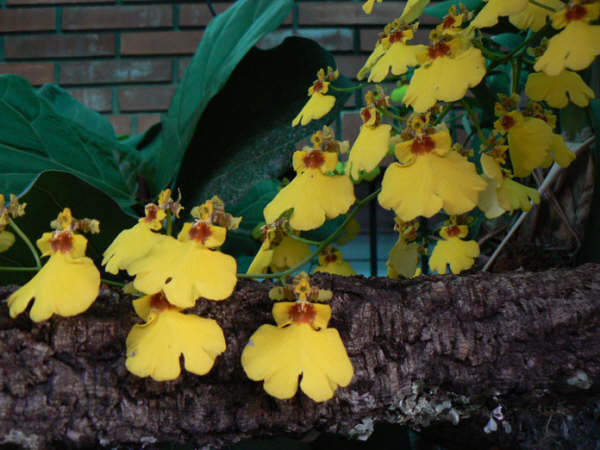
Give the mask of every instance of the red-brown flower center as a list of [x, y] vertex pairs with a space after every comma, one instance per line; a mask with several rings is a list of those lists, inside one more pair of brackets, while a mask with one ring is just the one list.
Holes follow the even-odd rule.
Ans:
[[208, 238], [213, 234], [208, 223], [204, 222], [198, 222], [191, 227], [189, 231], [189, 235], [190, 239], [198, 241], [204, 244]]
[[456, 19], [452, 16], [448, 16], [446, 17], [445, 17], [442, 23], [442, 28], [446, 29], [451, 27], [456, 23]]
[[454, 225], [447, 228], [447, 235], [450, 237], [455, 237], [460, 235], [460, 230], [459, 226], [455, 225]]
[[145, 210], [146, 216], [144, 220], [145, 222], [150, 223], [154, 221], [156, 219], [158, 211], [158, 207], [153, 204], [145, 206]]
[[171, 306], [163, 292], [161, 290], [161, 292], [154, 294], [150, 297], [150, 304], [151, 308], [159, 310], [163, 310], [167, 309]]
[[449, 54], [450, 54], [450, 48], [446, 43], [442, 42], [438, 42], [431, 46], [429, 47], [428, 52], [429, 57], [432, 59], [445, 56]]
[[360, 112], [363, 123], [368, 123], [371, 118], [371, 113], [369, 110], [369, 108], [362, 108]]
[[312, 324], [316, 316], [316, 309], [311, 303], [307, 302], [298, 302], [290, 307], [289, 312], [290, 317], [294, 323], [305, 323]]
[[55, 252], [59, 252], [66, 253], [72, 250], [73, 246], [73, 242], [72, 233], [69, 231], [59, 231], [54, 233], [50, 241], [51, 248]]
[[504, 115], [500, 120], [500, 122], [502, 126], [504, 129], [508, 129], [512, 128], [515, 124], [515, 120], [512, 116], [506, 115]]
[[586, 15], [587, 11], [584, 5], [576, 4], [571, 6], [568, 6], [565, 15], [567, 22], [571, 22], [575, 20], [579, 20], [583, 19]]
[[313, 84], [313, 92], [320, 92], [323, 90], [324, 86], [323, 82], [320, 79]]
[[401, 42], [404, 37], [404, 33], [401, 31], [396, 31], [392, 33], [391, 32], [389, 39], [389, 41], [390, 43]]
[[333, 252], [331, 253], [327, 253], [325, 256], [325, 261], [328, 263], [332, 263], [337, 261], [337, 255]]
[[426, 154], [432, 151], [435, 147], [435, 143], [431, 137], [427, 136], [417, 136], [413, 141], [411, 145], [411, 153], [418, 155]]
[[305, 156], [303, 160], [304, 164], [307, 168], [312, 168], [317, 169], [321, 167], [325, 162], [325, 158], [324, 153], [318, 150], [315, 150], [310, 152]]

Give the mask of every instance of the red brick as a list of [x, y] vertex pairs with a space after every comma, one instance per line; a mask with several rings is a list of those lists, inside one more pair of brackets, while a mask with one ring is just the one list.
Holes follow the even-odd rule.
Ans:
[[[213, 17], [207, 5], [203, 3], [195, 4], [184, 4], [180, 6], [179, 15], [179, 25], [182, 27], [189, 27], [206, 26]], [[219, 3], [213, 3], [214, 8], [218, 15], [219, 14], [226, 10], [232, 4], [231, 2]], [[292, 24], [292, 13], [284, 20], [283, 24], [290, 25]]]
[[33, 85], [40, 85], [46, 83], [52, 83], [54, 80], [54, 63], [5, 63], [0, 65], [0, 73], [8, 73], [20, 75], [25, 78]]
[[107, 29], [126, 29], [149, 28], [168, 27], [172, 26], [172, 7], [168, 5], [150, 5], [146, 6], [109, 6], [67, 7], [63, 8], [62, 19], [62, 27], [64, 30]]
[[351, 145], [354, 141], [358, 135], [360, 127], [362, 124], [362, 120], [358, 111], [352, 112], [342, 112], [342, 131], [341, 129], [342, 140], [349, 140]]
[[[310, 2], [298, 4], [298, 20], [300, 25], [329, 25], [333, 24], [340, 25], [385, 25], [401, 15], [405, 4], [404, 2], [394, 2], [386, 0], [382, 3], [376, 3], [370, 15], [365, 14], [362, 8], [362, 2]], [[423, 15], [419, 20], [421, 24], [427, 24], [438, 23], [440, 20], [430, 16]]]
[[41, 35], [19, 36], [7, 36], [4, 38], [5, 52], [5, 57], [9, 59], [48, 58], [73, 57], [86, 56], [105, 56], [114, 54], [114, 38], [113, 34], [79, 34], [77, 35]]
[[69, 89], [70, 94], [84, 105], [98, 112], [107, 112], [112, 110], [112, 92], [110, 88], [86, 88], [82, 89]]
[[280, 44], [287, 36], [299, 36], [313, 39], [326, 49], [330, 51], [347, 51], [353, 49], [353, 30], [349, 29], [335, 28], [302, 28], [294, 30], [289, 28], [284, 28], [273, 31], [259, 41], [257, 45], [259, 48], [266, 49], [274, 47]]
[[162, 59], [122, 59], [118, 60], [80, 61], [70, 61], [61, 63], [60, 70], [60, 83], [64, 85], [90, 84], [109, 83], [171, 81], [172, 73], [172, 64], [170, 60]]
[[[379, 37], [380, 30], [366, 29], [360, 30], [360, 49], [364, 51], [372, 51]], [[428, 44], [429, 42], [428, 35], [429, 37], [430, 30], [426, 29], [418, 29], [415, 34], [413, 39], [407, 42], [409, 45], [424, 44]]]
[[123, 135], [131, 135], [131, 117], [128, 115], [112, 115], [107, 118], [112, 123], [116, 136]]
[[149, 55], [172, 54], [193, 54], [195, 51], [203, 35], [203, 31], [167, 31], [165, 32], [151, 32], [129, 33], [122, 33], [121, 38], [121, 54], [126, 55]]
[[9, 6], [18, 5], [37, 5], [60, 4], [65, 4], [96, 3], [114, 3], [114, 0], [6, 0], [6, 4]]
[[171, 98], [175, 90], [175, 85], [155, 85], [153, 86], [128, 87], [119, 89], [119, 105], [121, 111], [158, 111], [167, 110], [170, 104]]
[[137, 133], [141, 133], [144, 132], [153, 125], [161, 121], [161, 114], [138, 114], [137, 117]]
[[41, 8], [37, 9], [4, 9], [0, 10], [0, 32], [11, 32], [40, 31], [55, 30], [56, 26], [56, 12], [54, 8]]

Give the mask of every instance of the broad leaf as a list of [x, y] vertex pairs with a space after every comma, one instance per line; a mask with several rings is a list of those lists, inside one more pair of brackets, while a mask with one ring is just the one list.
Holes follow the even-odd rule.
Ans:
[[[113, 199], [95, 187], [68, 173], [56, 171], [47, 171], [38, 176], [32, 184], [20, 195], [20, 201], [26, 203], [26, 215], [15, 220], [17, 224], [34, 244], [41, 236], [45, 232], [51, 231], [50, 224], [64, 207], [69, 207], [76, 218], [94, 218], [100, 221], [100, 233], [93, 235], [85, 235], [88, 240], [87, 255], [99, 263], [101, 255], [120, 231], [135, 224], [135, 218], [125, 213]], [[34, 262], [31, 253], [21, 239], [17, 237], [15, 245], [5, 253], [0, 253], [0, 265], [15, 266], [33, 266]], [[22, 282], [24, 278], [22, 273], [0, 271], [0, 285], [6, 284], [10, 282]], [[25, 280], [32, 275], [25, 274]]]
[[25, 79], [15, 75], [1, 75], [0, 80], [0, 160], [0, 192], [5, 194], [21, 192], [42, 172], [48, 170], [58, 170], [71, 173], [100, 189], [115, 199], [123, 207], [128, 207], [135, 203], [136, 173], [139, 163], [138, 154], [134, 149], [124, 145], [115, 139], [103, 136], [81, 125], [82, 117], [77, 121], [71, 120], [77, 115], [73, 112], [62, 114], [57, 112], [45, 98], [33, 89]]
[[[186, 205], [198, 204], [217, 193], [227, 203], [235, 203], [244, 196], [248, 189], [261, 179], [282, 177], [291, 168], [291, 156], [296, 147], [296, 143], [335, 119], [350, 94], [330, 89], [328, 93], [336, 96], [336, 104], [333, 110], [320, 120], [311, 122], [306, 126], [291, 127], [292, 119], [296, 116], [308, 99], [307, 91], [320, 68], [335, 67], [335, 62], [332, 56], [315, 42], [308, 39], [294, 37], [287, 39], [279, 46], [269, 50], [252, 49], [240, 63], [221, 92], [213, 99], [199, 123], [189, 149], [185, 156], [178, 182], [184, 192]], [[351, 87], [351, 81], [341, 77], [332, 84], [337, 87]]]
[[524, 40], [524, 36], [520, 34], [516, 33], [501, 33], [491, 37], [491, 40], [500, 45], [506, 50], [511, 51], [517, 48], [522, 44]]
[[[183, 157], [195, 131], [197, 122], [211, 99], [219, 92], [238, 63], [256, 42], [266, 34], [279, 26], [290, 13], [293, 0], [239, 0], [223, 13], [211, 21], [173, 97], [169, 111], [163, 120], [159, 139], [161, 145], [154, 145], [151, 151], [145, 151], [147, 162], [146, 177], [154, 193], [165, 187], [177, 176]], [[223, 120], [230, 121], [232, 117], [224, 117]], [[231, 112], [235, 110], [234, 104]]]
[[114, 139], [116, 138], [112, 124], [106, 117], [87, 107], [82, 104], [70, 94], [59, 86], [52, 84], [47, 84], [38, 89], [38, 95], [48, 101], [57, 113], [81, 125], [88, 130], [105, 137], [109, 139]]

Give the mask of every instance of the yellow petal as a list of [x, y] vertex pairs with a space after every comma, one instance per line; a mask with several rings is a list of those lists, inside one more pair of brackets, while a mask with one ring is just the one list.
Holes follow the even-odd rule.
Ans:
[[380, 82], [384, 80], [391, 69], [392, 75], [401, 75], [407, 72], [409, 66], [414, 66], [418, 65], [417, 54], [423, 52], [427, 47], [423, 45], [408, 45], [399, 41], [391, 44], [384, 54], [377, 60], [371, 69], [370, 75], [368, 79], [369, 82]]
[[486, 183], [476, 172], [474, 165], [453, 150], [441, 157], [431, 153], [417, 157], [415, 163], [405, 167], [395, 163], [391, 164], [386, 171], [382, 183], [382, 190], [378, 197], [379, 203], [386, 209], [393, 209], [398, 217], [404, 221], [408, 221], [420, 216], [431, 217], [443, 208], [449, 214], [455, 215], [467, 212], [476, 206], [479, 192], [485, 189]]
[[325, 401], [332, 397], [338, 385], [345, 386], [349, 384], [353, 375], [353, 369], [337, 330], [333, 329], [315, 330], [307, 323], [293, 324], [281, 329], [270, 325], [263, 325], [253, 334], [242, 354], [242, 365], [249, 378], [256, 381], [263, 380], [265, 391], [276, 398], [285, 399], [293, 397], [297, 390], [299, 374], [302, 374], [301, 388], [311, 398], [316, 401]]
[[472, 26], [478, 28], [490, 27], [497, 24], [499, 16], [507, 16], [520, 13], [520, 12], [524, 11], [528, 4], [528, 0], [489, 0], [471, 23]]
[[415, 70], [402, 103], [413, 107], [416, 112], [424, 112], [434, 105], [438, 100], [449, 102], [460, 100], [464, 97], [469, 87], [473, 87], [479, 84], [486, 72], [485, 60], [479, 49], [472, 47], [454, 57], [446, 56], [435, 58], [430, 65], [422, 66]]
[[313, 273], [320, 272], [335, 274], [343, 276], [349, 276], [356, 275], [355, 271], [352, 267], [347, 261], [342, 260], [331, 263], [328, 263], [324, 265], [318, 266], [313, 270]]
[[103, 255], [102, 265], [106, 266], [105, 269], [108, 273], [117, 274], [119, 270], [125, 270], [135, 261], [147, 255], [153, 246], [164, 238], [164, 235], [152, 231], [149, 226], [143, 223], [138, 223], [134, 227], [122, 231], [114, 240], [106, 250]]
[[482, 154], [480, 160], [483, 172], [486, 176], [494, 180], [496, 184], [501, 184], [503, 180], [503, 174], [499, 163], [492, 157], [486, 154]]
[[479, 194], [479, 201], [477, 206], [485, 213], [485, 217], [489, 219], [496, 218], [505, 213], [505, 210], [500, 205], [498, 199], [497, 187], [496, 180], [491, 178], [484, 177], [488, 183], [487, 188]]
[[557, 134], [553, 134], [551, 141], [551, 146], [550, 150], [554, 160], [559, 165], [562, 167], [567, 167], [576, 157], [575, 153], [566, 145], [562, 136]]
[[[375, 0], [367, 0], [363, 3], [362, 7], [363, 11], [367, 14], [371, 14], [375, 1]], [[377, 0], [380, 4], [382, 1], [383, 0]]]
[[574, 20], [567, 25], [562, 31], [550, 39], [546, 51], [538, 60], [534, 66], [535, 71], [543, 71], [548, 75], [553, 76], [557, 76], [566, 68], [577, 71], [587, 68], [592, 62], [596, 56], [600, 54], [600, 25], [591, 25], [583, 21]]
[[[272, 310], [272, 314], [278, 326], [282, 327], [291, 323], [292, 319], [290, 312], [290, 308], [294, 307], [298, 303], [294, 302], [279, 302], [274, 304]], [[315, 312], [315, 316], [313, 324], [312, 323], [313, 328], [318, 329], [326, 328], [331, 317], [331, 307], [327, 305], [315, 303], [309, 303]]]
[[453, 274], [457, 274], [472, 267], [474, 263], [474, 259], [479, 256], [480, 251], [479, 246], [476, 241], [464, 241], [457, 237], [448, 238], [450, 239], [438, 241], [433, 251], [429, 260], [430, 269], [442, 274], [446, 273], [446, 267], [448, 263]]
[[15, 240], [15, 236], [10, 232], [5, 230], [0, 232], [0, 253], [5, 251], [7, 250], [14, 244]]
[[380, 41], [378, 41], [372, 53], [370, 54], [362, 68], [359, 71], [356, 78], [360, 81], [364, 79], [374, 65], [386, 52], [386, 48], [384, 44]]
[[326, 176], [317, 169], [308, 169], [296, 176], [288, 185], [284, 187], [264, 209], [264, 215], [267, 223], [273, 223], [281, 214], [289, 209], [295, 208], [290, 220], [291, 227], [297, 230], [308, 230], [318, 228], [328, 219], [334, 218], [348, 210], [355, 200], [352, 182], [348, 176]]
[[294, 119], [291, 126], [295, 126], [299, 123], [304, 126], [312, 120], [319, 119], [325, 115], [334, 107], [335, 101], [335, 97], [331, 95], [324, 95], [319, 92], [314, 92], [300, 112]]
[[[215, 225], [203, 224], [201, 222], [197, 224], [191, 223], [185, 223], [177, 237], [182, 242], [186, 242], [193, 241], [202, 245], [207, 248], [216, 248], [221, 246], [225, 242], [227, 233], [227, 228]], [[204, 227], [207, 235], [206, 239], [202, 242], [193, 240], [190, 234], [194, 229], [196, 227]]]
[[549, 154], [552, 141], [552, 130], [547, 123], [537, 118], [526, 117], [522, 122], [518, 122], [508, 130], [508, 136], [509, 152], [513, 167], [514, 175], [518, 177], [525, 177], [529, 175], [534, 168], [541, 167]]
[[386, 124], [373, 127], [362, 125], [359, 134], [350, 151], [348, 162], [346, 169], [346, 174], [350, 175], [354, 180], [359, 180], [361, 171], [370, 172], [375, 169], [385, 156], [389, 150], [391, 130], [392, 126]]
[[308, 244], [299, 241], [288, 236], [284, 236], [279, 244], [274, 248], [270, 266], [271, 270], [274, 272], [282, 271], [294, 266], [309, 256], [312, 252]]
[[268, 268], [271, 263], [273, 257], [274, 249], [269, 249], [269, 242], [266, 238], [262, 244], [253, 260], [250, 265], [247, 271], [248, 274], [258, 274], [267, 273]]
[[[84, 257], [87, 245], [87, 240], [84, 236], [70, 232], [72, 246], [71, 250], [67, 253], [74, 258]], [[49, 256], [56, 253], [52, 248], [51, 243], [54, 233], [47, 232], [49, 233], [43, 233], [42, 237], [36, 242], [36, 244], [42, 253], [42, 256]]]
[[152, 295], [146, 295], [133, 300], [132, 304], [137, 315], [143, 320], [147, 320], [149, 316], [152, 311], [151, 302]]
[[567, 106], [569, 99], [578, 106], [585, 107], [589, 104], [589, 100], [595, 97], [593, 90], [585, 83], [579, 74], [568, 70], [564, 70], [556, 76], [549, 76], [543, 72], [535, 73], [531, 73], [528, 78], [525, 88], [526, 95], [535, 101], [544, 101], [550, 106], [554, 108], [563, 108]]
[[61, 316], [71, 316], [79, 314], [87, 310], [97, 297], [100, 284], [100, 274], [91, 259], [86, 257], [75, 258], [58, 252], [50, 257], [48, 261], [36, 275], [27, 283], [11, 295], [7, 301], [12, 319], [23, 312], [30, 302], [35, 300], [30, 312], [30, 318], [36, 322], [49, 319], [54, 313]]
[[400, 17], [401, 21], [406, 24], [409, 24], [416, 20], [422, 13], [425, 8], [430, 2], [430, 0], [408, 0]]
[[187, 371], [200, 375], [208, 373], [214, 364], [216, 357], [224, 351], [226, 347], [224, 336], [221, 328], [214, 320], [203, 318], [189, 314], [184, 314], [174, 309], [166, 309], [151, 314], [148, 318], [148, 322], [143, 325], [134, 325], [127, 338], [127, 355], [126, 366], [129, 371], [138, 376], [143, 377], [149, 376], [158, 381], [172, 380], [178, 377], [180, 373], [180, 355], [184, 355], [185, 367]]
[[[535, 32], [539, 31], [546, 23], [549, 16], [552, 14], [551, 10], [541, 7], [531, 3], [528, 3], [525, 9], [517, 13], [509, 15], [509, 21], [516, 27], [522, 30], [530, 29]], [[538, 2], [546, 5], [558, 11], [565, 5], [559, 0], [537, 0]]]
[[535, 204], [539, 204], [540, 200], [540, 196], [537, 190], [523, 185], [509, 178], [507, 178], [498, 190], [498, 202], [501, 208], [509, 212], [511, 212], [516, 209], [520, 209], [524, 211], [529, 211], [531, 208], [531, 200]]
[[417, 268], [419, 256], [418, 249], [418, 245], [414, 242], [408, 244], [400, 237], [389, 253], [389, 257], [386, 263], [387, 269], [387, 277], [397, 279], [400, 275], [406, 278], [412, 278], [414, 275]]
[[149, 294], [164, 291], [169, 303], [182, 308], [186, 308], [194, 306], [196, 299], [200, 297], [212, 300], [222, 300], [230, 296], [237, 281], [236, 271], [237, 267], [235, 258], [217, 251], [213, 251], [197, 245], [192, 241], [183, 243], [173, 238], [165, 238], [151, 249], [147, 256], [131, 264], [128, 270], [129, 274], [135, 276], [134, 285], [139, 291]]

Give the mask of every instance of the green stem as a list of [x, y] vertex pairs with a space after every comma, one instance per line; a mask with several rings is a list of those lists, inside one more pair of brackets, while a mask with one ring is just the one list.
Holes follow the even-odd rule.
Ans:
[[372, 84], [373, 83], [360, 83], [351, 87], [345, 88], [343, 88], [337, 87], [332, 84], [329, 85], [329, 89], [330, 88], [335, 91], [342, 92], [349, 92], [357, 90], [361, 88]]
[[358, 202], [350, 213], [343, 222], [327, 239], [323, 240], [311, 254], [294, 266], [284, 271], [270, 274], [238, 274], [237, 278], [279, 278], [286, 277], [300, 268], [310, 261], [316, 256], [340, 234], [363, 206], [372, 200], [381, 192], [381, 188], [379, 188]]
[[23, 232], [16, 224], [12, 219], [9, 219], [9, 224], [18, 236], [23, 240], [30, 250], [33, 256], [36, 263], [36, 267], [37, 269], [41, 268], [41, 262], [37, 251], [27, 236]]
[[550, 11], [554, 12], [558, 11], [548, 5], [535, 0], [529, 0], [529, 3]]
[[520, 45], [504, 56], [504, 58], [495, 61], [491, 63], [487, 70], [488, 72], [497, 66], [512, 58], [516, 54], [525, 48], [539, 36], [546, 32], [548, 25], [546, 25], [538, 31], [534, 33], [528, 38]]
[[166, 232], [168, 236], [172, 236], [173, 234], [173, 220], [172, 215], [170, 210], [167, 210], [166, 212], [167, 224], [167, 228]]
[[439, 124], [450, 111], [452, 108], [455, 102], [451, 102], [446, 104], [441, 112], [438, 116], [433, 123], [434, 126]]
[[4, 266], [0, 266], [0, 271], [22, 272], [29, 271], [36, 271], [40, 270], [40, 267], [20, 267]]
[[106, 283], [105, 284], [117, 287], [123, 287], [125, 284], [121, 282], [114, 281], [105, 279], [101, 279], [102, 283]]
[[484, 46], [482, 42], [475, 40], [473, 43], [474, 46], [482, 51], [482, 53], [491, 59], [495, 60], [498, 59], [504, 59], [505, 55], [504, 53], [496, 52], [489, 49]]
[[482, 131], [478, 120], [475, 114], [475, 113], [469, 105], [464, 99], [463, 100], [462, 98], [461, 103], [467, 112], [474, 126], [482, 144], [483, 145], [487, 145], [487, 140], [484, 135]]
[[293, 239], [306, 244], [313, 245], [320, 245], [322, 241], [316, 241], [304, 238], [295, 234], [291, 232], [286, 232], [286, 235]]
[[382, 114], [388, 117], [390, 117], [399, 120], [404, 121], [407, 119], [406, 118], [392, 113], [388, 111], [388, 110], [384, 108], [378, 107], [377, 110], [378, 111]]
[[520, 56], [515, 59], [511, 59], [512, 75], [512, 92], [513, 94], [518, 92], [520, 79], [521, 67], [522, 61], [521, 63], [521, 58]]

